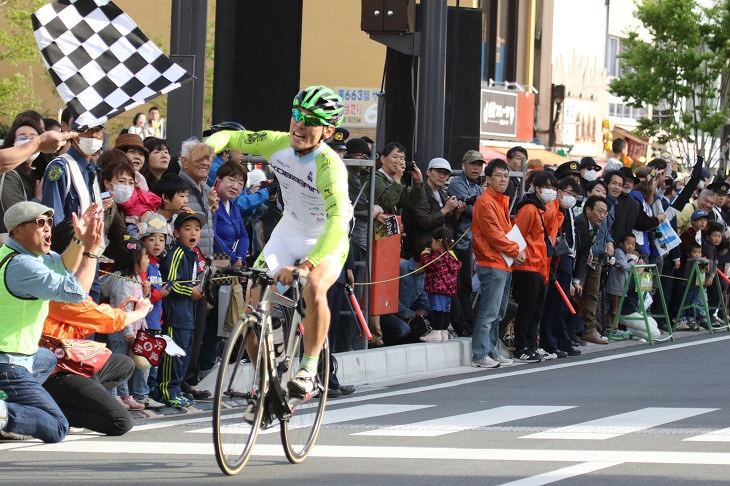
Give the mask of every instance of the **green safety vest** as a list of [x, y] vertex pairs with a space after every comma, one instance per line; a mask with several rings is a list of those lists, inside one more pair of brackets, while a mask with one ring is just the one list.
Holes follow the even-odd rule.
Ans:
[[13, 353], [32, 355], [37, 352], [43, 325], [48, 313], [49, 301], [33, 298], [18, 298], [11, 294], [6, 285], [5, 276], [5, 271], [12, 256], [7, 257], [15, 251], [4, 244], [0, 249], [0, 274], [0, 352]]

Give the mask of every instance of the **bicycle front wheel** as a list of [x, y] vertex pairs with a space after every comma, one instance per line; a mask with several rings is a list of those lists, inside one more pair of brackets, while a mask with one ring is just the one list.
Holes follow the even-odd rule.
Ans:
[[266, 386], [266, 368], [264, 364], [265, 346], [259, 342], [258, 354], [255, 358], [255, 365], [246, 353], [246, 341], [257, 336], [258, 320], [255, 316], [245, 316], [237, 325], [231, 333], [222, 356], [215, 389], [213, 417], [213, 435], [217, 464], [226, 475], [234, 475], [240, 472], [247, 463], [261, 423], [264, 409], [263, 405]]
[[[319, 355], [317, 378], [318, 386], [310, 399], [296, 406], [290, 419], [281, 421], [281, 438], [287, 459], [292, 463], [297, 464], [302, 462], [306, 459], [315, 443], [321, 427], [326, 403], [330, 369], [330, 351], [326, 340]], [[287, 349], [287, 359], [289, 365], [281, 378], [282, 387], [297, 373], [303, 353], [303, 347], [301, 325], [297, 323], [289, 331], [294, 334], [290, 337]]]

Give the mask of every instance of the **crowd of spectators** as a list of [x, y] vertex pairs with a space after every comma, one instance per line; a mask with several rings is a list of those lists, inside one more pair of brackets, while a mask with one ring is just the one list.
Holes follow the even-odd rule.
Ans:
[[[159, 111], [136, 115], [130, 128], [116, 138], [112, 148], [102, 148], [106, 130], [102, 124], [71, 135], [74, 114], [65, 109], [60, 125], [33, 112], [19, 113], [5, 137], [0, 180], [1, 251], [0, 275], [5, 275], [0, 305], [9, 316], [22, 310], [33, 318], [32, 331], [23, 332], [11, 327], [0, 333], [0, 367], [16, 370], [13, 384], [42, 402], [32, 427], [19, 417], [30, 412], [16, 394], [0, 400], [0, 434], [4, 437], [34, 436], [49, 442], [61, 440], [71, 427], [83, 427], [113, 436], [125, 433], [131, 426], [129, 410], [166, 407], [187, 408], [211, 394], [198, 386], [201, 379], [215, 369], [226, 335], [219, 320], [228, 301], [204, 295], [197, 279], [208, 264], [243, 266], [253, 263], [283, 211], [277, 181], [266, 165], [246, 166], [241, 152], [229, 150], [216, 154], [202, 141], [193, 137], [172, 148], [163, 137]], [[389, 256], [400, 271], [398, 312], [371, 320], [374, 347], [412, 342], [443, 342], [456, 337], [472, 337], [472, 366], [490, 368], [578, 355], [586, 342], [600, 344], [643, 332], [619, 318], [621, 328], [611, 329], [612, 318], [636, 314], [641, 293], [627, 284], [633, 265], [656, 263], [671, 317], [681, 315], [674, 328], [687, 330], [720, 325], [726, 316], [705, 310], [717, 308], [725, 295], [714, 274], [727, 260], [728, 186], [723, 180], [713, 184], [701, 173], [679, 194], [666, 160], [656, 159], [634, 171], [624, 166], [598, 177], [601, 167], [590, 157], [549, 169], [520, 146], [510, 149], [505, 158], [486, 161], [477, 149], [463, 154], [458, 175], [452, 162], [439, 157], [421, 165], [407, 160], [405, 146], [394, 141], [377, 150], [370, 138], [351, 138], [345, 129], [338, 129], [330, 144], [348, 163], [349, 195], [354, 211], [350, 234], [350, 258], [327, 296], [331, 309], [330, 344], [335, 353], [357, 348], [359, 325], [345, 310], [345, 289], [353, 286], [358, 297], [369, 278], [365, 263], [370, 247], [368, 228], [372, 223], [378, 239], [389, 215], [402, 216], [400, 259]], [[53, 358], [31, 341], [41, 328], [49, 336], [102, 339], [113, 352], [111, 359], [91, 378], [53, 371]], [[163, 354], [159, 366], [141, 366], [130, 348], [139, 330], [166, 336], [184, 352]], [[680, 236], [682, 244], [665, 253], [656, 243], [666, 221]], [[329, 396], [353, 393], [354, 387], [340, 384], [333, 373]], [[210, 130], [244, 129], [229, 121]], [[655, 337], [673, 323], [659, 319]], [[622, 309], [616, 308], [625, 287], [629, 290]], [[14, 388], [0, 380], [0, 390], [6, 394]], [[569, 314], [567, 296], [579, 313]], [[70, 134], [52, 137], [47, 132]]]

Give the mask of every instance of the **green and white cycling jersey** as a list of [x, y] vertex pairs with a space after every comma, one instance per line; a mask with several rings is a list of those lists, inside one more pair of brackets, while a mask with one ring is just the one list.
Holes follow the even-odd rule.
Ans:
[[291, 238], [316, 235], [316, 242], [305, 256], [315, 267], [331, 254], [343, 264], [349, 247], [348, 234], [348, 223], [352, 216], [352, 207], [349, 201], [347, 174], [344, 164], [333, 150], [322, 142], [315, 150], [301, 157], [290, 147], [290, 133], [273, 131], [221, 131], [212, 135], [206, 142], [218, 153], [226, 149], [238, 150], [250, 154], [263, 156], [267, 159], [279, 183], [284, 206], [282, 218], [277, 227], [284, 225], [292, 229]]

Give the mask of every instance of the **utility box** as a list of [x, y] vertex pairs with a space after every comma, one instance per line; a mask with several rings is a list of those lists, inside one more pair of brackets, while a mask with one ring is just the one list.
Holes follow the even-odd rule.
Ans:
[[416, 25], [416, 9], [415, 0], [362, 0], [361, 25], [361, 30], [368, 33], [381, 33], [385, 32], [396, 33], [401, 33], [414, 32]]

